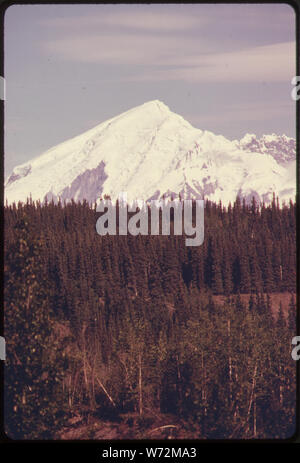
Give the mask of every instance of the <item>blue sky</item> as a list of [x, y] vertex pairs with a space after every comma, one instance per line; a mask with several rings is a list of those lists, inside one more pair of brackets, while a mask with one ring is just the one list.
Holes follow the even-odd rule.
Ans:
[[295, 136], [295, 103], [291, 98], [291, 80], [295, 73], [295, 13], [288, 4], [226, 5], [201, 4], [153, 5], [14, 5], [8, 8], [5, 15], [5, 67], [6, 89], [5, 116], [5, 175], [9, 174], [14, 166], [40, 154], [52, 146], [81, 133], [109, 118], [149, 100], [159, 99], [198, 128], [206, 129], [233, 139], [242, 137], [246, 133], [275, 133]]

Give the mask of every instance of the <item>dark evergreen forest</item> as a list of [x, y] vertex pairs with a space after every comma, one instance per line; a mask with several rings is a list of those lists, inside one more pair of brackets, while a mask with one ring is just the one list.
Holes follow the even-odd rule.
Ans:
[[[61, 438], [71, 428], [82, 427], [82, 438], [99, 438], [103, 423], [114, 423], [117, 438], [287, 438], [295, 432], [296, 365], [291, 356], [291, 339], [296, 333], [296, 207], [293, 202], [280, 208], [275, 198], [270, 206], [244, 203], [238, 200], [227, 207], [205, 201], [205, 236], [203, 246], [187, 248], [184, 236], [98, 236], [95, 226], [99, 213], [87, 203], [21, 203], [5, 207], [4, 295], [7, 356], [5, 371], [5, 424], [8, 435], [14, 438]], [[281, 304], [275, 315], [271, 308], [271, 293], [290, 293], [285, 306]], [[224, 295], [222, 304], [217, 299], [218, 295]]]

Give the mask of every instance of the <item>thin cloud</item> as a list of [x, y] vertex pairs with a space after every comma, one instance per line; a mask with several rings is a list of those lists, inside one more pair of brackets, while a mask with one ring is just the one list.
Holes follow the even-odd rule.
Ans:
[[[177, 67], [171, 71], [160, 69], [150, 73], [145, 73], [134, 76], [137, 81], [181, 80], [188, 82], [261, 82], [289, 82], [296, 71], [296, 65], [295, 42], [281, 43], [241, 50], [228, 53], [215, 53], [199, 55], [198, 54], [182, 57], [177, 61]], [[172, 57], [168, 57], [165, 61], [165, 64], [175, 63]]]
[[[268, 26], [284, 20], [292, 21], [292, 10], [288, 8], [271, 8], [249, 6], [243, 8], [239, 6], [232, 17], [232, 8], [216, 8], [205, 4], [200, 8], [187, 10], [178, 6], [173, 11], [169, 8], [159, 10], [150, 5], [134, 5], [118, 8], [102, 5], [101, 13], [89, 14], [43, 19], [43, 26], [52, 28], [51, 34], [53, 38], [40, 43], [45, 52], [67, 62], [116, 66], [126, 66], [126, 72], [117, 76], [120, 81], [156, 81], [173, 80], [189, 82], [253, 82], [257, 81], [282, 82], [290, 80], [295, 73], [295, 42], [287, 38], [278, 39], [274, 34], [270, 42], [255, 43], [255, 32], [258, 27], [266, 27], [265, 21], [260, 18], [259, 13], [265, 18], [266, 11], [274, 11], [274, 17]], [[221, 15], [224, 15], [224, 28], [219, 38], [215, 25], [222, 20]], [[240, 40], [232, 40], [231, 30], [239, 30]], [[241, 16], [246, 10], [249, 14]]]
[[62, 17], [47, 19], [40, 22], [43, 26], [61, 29], [79, 29], [95, 27], [123, 28], [130, 30], [154, 31], [166, 32], [175, 31], [181, 31], [195, 29], [199, 30], [200, 25], [207, 23], [210, 20], [202, 15], [189, 15], [184, 13], [161, 11], [138, 11], [134, 11], [107, 13], [96, 15], [88, 15], [77, 17]]
[[255, 82], [259, 81], [278, 82], [290, 81], [295, 72], [295, 42], [287, 42], [253, 47], [231, 52], [217, 52], [214, 44], [210, 44], [203, 40], [199, 41], [191, 37], [178, 38], [170, 36], [162, 38], [158, 35], [148, 35], [142, 34], [138, 37], [134, 34], [98, 34], [79, 37], [69, 36], [48, 41], [44, 45], [46, 51], [67, 60], [85, 63], [99, 63], [113, 65], [127, 65], [132, 66], [132, 75], [125, 77], [120, 76], [120, 80], [127, 81], [147, 81], [180, 80], [188, 82]]
[[81, 62], [85, 63], [124, 64], [150, 66], [178, 65], [184, 59], [186, 52], [198, 49], [198, 53], [207, 52], [209, 46], [208, 42], [202, 40], [200, 45], [194, 38], [163, 37], [157, 35], [113, 34], [93, 34], [85, 36], [69, 36], [47, 41], [43, 45], [46, 52], [55, 54], [66, 60]]

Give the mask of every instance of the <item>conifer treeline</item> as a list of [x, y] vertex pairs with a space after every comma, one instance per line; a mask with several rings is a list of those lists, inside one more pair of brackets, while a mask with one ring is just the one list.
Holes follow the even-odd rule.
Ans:
[[[280, 209], [274, 200], [270, 207], [258, 208], [254, 203], [249, 207], [237, 200], [233, 207], [225, 208], [207, 201], [205, 207], [205, 236], [203, 245], [196, 247], [185, 247], [185, 236], [110, 236], [100, 237], [95, 230], [95, 223], [99, 215], [85, 203], [81, 204], [71, 203], [64, 207], [51, 203], [45, 206], [28, 204], [20, 208], [12, 206], [5, 210], [6, 236], [6, 247], [14, 240], [13, 225], [25, 212], [34, 232], [43, 239], [44, 263], [49, 278], [55, 283], [55, 293], [59, 301], [58, 308], [62, 305], [65, 293], [77, 293], [77, 287], [84, 300], [90, 299], [89, 291], [94, 291], [98, 297], [105, 297], [105, 293], [115, 287], [113, 298], [120, 294], [123, 304], [131, 291], [150, 298], [154, 293], [175, 295], [187, 288], [210, 289], [215, 294], [295, 291], [296, 281], [296, 242], [295, 203]], [[64, 300], [64, 310], [66, 314], [73, 305]], [[88, 289], [83, 284], [89, 274]]]
[[[208, 202], [205, 206], [205, 238], [202, 247], [185, 247], [185, 236], [98, 236], [94, 226], [99, 215], [87, 203], [49, 204], [43, 205], [30, 203], [5, 207], [5, 284], [6, 326], [11, 332], [7, 367], [11, 381], [16, 377], [18, 383], [8, 388], [7, 413], [11, 434], [21, 435], [20, 420], [28, 424], [23, 435], [37, 437], [41, 428], [46, 435], [55, 435], [62, 420], [55, 421], [56, 416], [67, 416], [86, 407], [102, 416], [107, 408], [115, 413], [136, 412], [141, 418], [150, 413], [171, 413], [183, 420], [194, 437], [286, 437], [294, 432], [295, 408], [295, 366], [290, 355], [290, 340], [295, 334], [295, 302], [291, 295], [288, 321], [283, 315], [282, 306], [276, 321], [271, 314], [270, 299], [262, 294], [277, 291], [295, 292], [296, 255], [295, 246], [295, 206], [292, 202], [280, 209], [274, 200], [271, 206], [258, 208], [254, 201], [249, 206], [237, 200], [234, 205], [227, 208]], [[53, 359], [58, 356], [56, 380], [51, 382], [48, 373], [41, 380], [38, 369], [30, 373], [27, 350], [22, 349], [23, 340], [16, 337], [16, 313], [19, 325], [26, 324], [28, 338], [31, 328], [26, 321], [30, 312], [35, 333], [39, 324], [49, 340], [54, 333], [45, 328], [45, 319], [56, 320], [68, 328], [67, 346], [63, 363], [60, 350], [44, 344], [33, 348], [43, 359], [43, 370], [53, 370]], [[31, 397], [41, 394], [41, 384], [47, 377], [45, 417], [39, 415], [43, 402], [40, 397], [36, 402], [34, 411], [28, 409], [27, 388], [22, 383], [22, 361], [16, 366], [14, 355], [17, 351], [19, 356], [26, 355], [28, 382], [32, 381]], [[226, 303], [216, 306], [211, 294], [227, 295]], [[242, 302], [239, 293], [252, 293], [248, 305]], [[58, 395], [57, 384], [62, 385]]]

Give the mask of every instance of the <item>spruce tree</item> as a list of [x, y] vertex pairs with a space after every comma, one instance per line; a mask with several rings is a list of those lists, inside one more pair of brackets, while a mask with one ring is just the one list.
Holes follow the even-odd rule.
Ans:
[[48, 303], [47, 289], [49, 288], [44, 270], [41, 264], [41, 250], [42, 244], [32, 236], [33, 231], [29, 227], [27, 217], [23, 216], [15, 225], [15, 243], [8, 250], [5, 265], [5, 293], [4, 297], [5, 311], [5, 336], [7, 340], [7, 358], [5, 366], [5, 429], [8, 435], [14, 439], [24, 439], [47, 438], [52, 437], [63, 422], [65, 404], [62, 385], [63, 371], [66, 367], [63, 353], [58, 346], [58, 341], [55, 337], [53, 327], [52, 313]]

